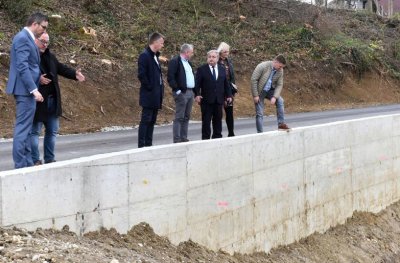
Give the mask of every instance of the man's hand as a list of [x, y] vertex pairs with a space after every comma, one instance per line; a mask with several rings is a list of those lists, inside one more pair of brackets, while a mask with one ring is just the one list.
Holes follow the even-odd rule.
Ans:
[[36, 101], [39, 102], [43, 102], [44, 99], [40, 92], [36, 90], [37, 91], [35, 91], [32, 93], [35, 98]]
[[45, 85], [49, 84], [52, 80], [48, 78], [44, 77], [48, 74], [42, 74], [40, 77], [40, 81], [39, 81], [41, 85]]
[[196, 95], [195, 100], [199, 105], [201, 101], [201, 99], [204, 97], [200, 96], [197, 96]]
[[225, 100], [229, 103], [233, 102], [232, 101], [232, 99], [233, 98], [229, 97]]
[[272, 97], [270, 101], [271, 105], [274, 105], [276, 102], [276, 98], [274, 97]]
[[259, 96], [255, 96], [257, 97], [253, 97], [253, 100], [255, 104], [258, 104], [259, 100]]
[[76, 72], [76, 79], [80, 82], [86, 81], [85, 80], [85, 76], [81, 73], [81, 69], [77, 69]]

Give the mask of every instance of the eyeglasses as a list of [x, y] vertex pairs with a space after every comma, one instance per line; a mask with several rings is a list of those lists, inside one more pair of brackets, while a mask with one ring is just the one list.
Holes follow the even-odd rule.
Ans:
[[38, 24], [45, 30], [47, 30], [47, 26], [45, 26], [41, 24]]
[[42, 45], [47, 46], [49, 45], [49, 42], [42, 39], [38, 39], [38, 40]]

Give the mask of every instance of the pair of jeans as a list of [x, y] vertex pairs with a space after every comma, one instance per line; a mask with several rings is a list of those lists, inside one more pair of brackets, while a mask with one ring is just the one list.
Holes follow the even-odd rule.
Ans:
[[58, 133], [59, 127], [59, 119], [54, 112], [53, 114], [52, 114], [47, 117], [47, 120], [43, 122], [33, 122], [31, 134], [31, 139], [32, 159], [33, 163], [40, 161], [39, 140], [39, 136], [41, 133], [44, 124], [45, 130], [44, 139], [43, 143], [44, 155], [44, 162], [49, 163], [55, 161], [55, 149], [56, 137]]
[[177, 95], [173, 94], [176, 105], [175, 118], [173, 122], [173, 142], [175, 143], [179, 142], [183, 142], [187, 140], [189, 120], [190, 120], [192, 108], [194, 97], [192, 89], [187, 89], [186, 93], [181, 93]]
[[138, 148], [147, 147], [152, 145], [154, 126], [156, 122], [158, 111], [158, 109], [150, 108], [143, 107], [142, 110], [141, 120], [139, 125], [138, 136]]
[[[257, 132], [259, 133], [263, 132], [263, 118], [265, 105], [264, 103], [264, 99], [268, 99], [269, 100], [273, 97], [274, 93], [274, 89], [272, 89], [267, 92], [263, 90], [259, 96], [259, 101], [256, 105], [255, 103], [256, 115], [256, 124]], [[282, 97], [278, 97], [275, 103], [277, 115], [277, 119], [278, 125], [282, 123], [284, 123], [284, 101]]]

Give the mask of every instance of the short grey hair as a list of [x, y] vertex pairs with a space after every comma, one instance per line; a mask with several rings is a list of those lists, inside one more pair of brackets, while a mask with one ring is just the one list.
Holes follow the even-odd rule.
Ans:
[[182, 54], [190, 50], [193, 50], [194, 48], [195, 47], [191, 44], [184, 43], [181, 47], [180, 52]]
[[207, 53], [207, 57], [212, 53], [216, 53], [219, 58], [219, 54], [218, 50], [214, 49], [211, 50], [210, 49]]

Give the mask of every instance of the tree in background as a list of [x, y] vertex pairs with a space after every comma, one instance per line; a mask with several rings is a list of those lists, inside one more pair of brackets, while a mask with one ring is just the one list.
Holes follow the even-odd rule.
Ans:
[[327, 8], [328, 6], [328, 0], [315, 0], [315, 4], [318, 6], [323, 6]]

